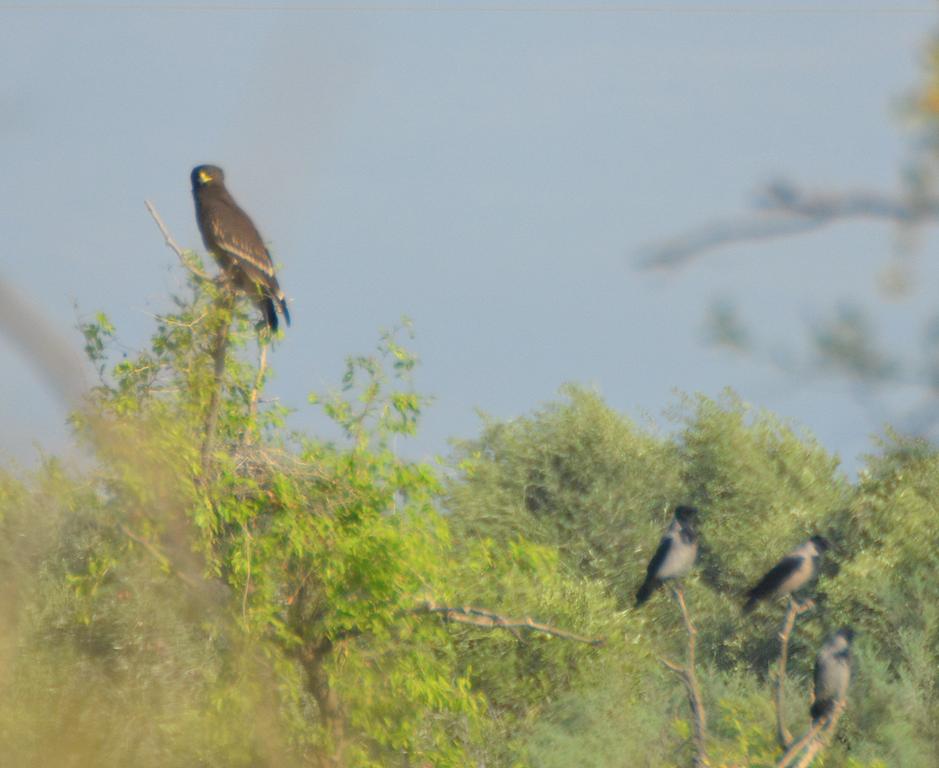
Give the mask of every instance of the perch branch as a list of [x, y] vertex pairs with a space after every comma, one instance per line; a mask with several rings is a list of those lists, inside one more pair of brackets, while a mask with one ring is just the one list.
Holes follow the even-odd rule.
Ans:
[[160, 230], [168, 247], [176, 253], [182, 265], [200, 281], [211, 281], [212, 277], [194, 265], [189, 258], [187, 258], [186, 253], [177, 243], [169, 232], [162, 219], [151, 202], [147, 199], [144, 204]]
[[682, 266], [704, 252], [725, 246], [797, 235], [846, 219], [886, 220], [909, 225], [939, 218], [939, 199], [919, 199], [914, 195], [896, 197], [873, 191], [815, 192], [803, 190], [783, 179], [768, 184], [758, 196], [758, 211], [730, 219], [712, 222], [641, 249], [639, 263], [642, 268], [674, 268]]
[[697, 630], [692, 621], [684, 597], [683, 588], [677, 584], [673, 589], [674, 596], [681, 610], [688, 637], [688, 647], [686, 664], [681, 665], [664, 658], [659, 660], [662, 664], [677, 674], [685, 686], [692, 715], [695, 749], [694, 768], [702, 768], [708, 765], [708, 761], [706, 749], [707, 731], [706, 713], [700, 688], [695, 669], [696, 659], [696, 640]]
[[799, 762], [795, 764], [795, 768], [808, 768], [818, 753], [825, 748], [833, 735], [845, 708], [846, 702], [841, 700], [833, 710], [827, 722], [820, 732], [809, 744], [805, 752]]
[[428, 600], [413, 609], [413, 613], [441, 614], [446, 620], [490, 629], [497, 628], [511, 630], [526, 629], [543, 633], [551, 636], [587, 644], [598, 647], [604, 644], [603, 638], [591, 638], [549, 625], [537, 622], [530, 618], [514, 618], [503, 616], [486, 609], [470, 606], [447, 606]]
[[266, 371], [267, 361], [267, 356], [269, 344], [265, 339], [259, 337], [259, 350], [258, 369], [253, 388], [250, 395], [249, 414], [249, 423], [253, 423], [257, 415], [259, 395], [263, 382]]
[[242, 450], [252, 443], [255, 435], [259, 430], [256, 420], [258, 411], [260, 393], [263, 386], [266, 371], [269, 342], [269, 335], [261, 332], [258, 337], [258, 368], [249, 398], [249, 411], [247, 425], [240, 439], [240, 446]]
[[808, 731], [796, 742], [791, 745], [777, 764], [776, 768], [807, 768], [818, 754], [827, 744], [833, 734], [846, 707], [846, 701], [843, 700], [837, 703], [829, 715], [812, 724]]
[[822, 729], [824, 722], [821, 720], [812, 725], [809, 729], [799, 740], [792, 743], [785, 752], [777, 765], [777, 768], [788, 768], [794, 759], [799, 755], [809, 742], [815, 738]]
[[800, 603], [790, 596], [786, 615], [781, 629], [778, 635], [780, 642], [780, 655], [775, 688], [775, 702], [777, 725], [777, 739], [781, 747], [785, 750], [790, 745], [792, 738], [785, 725], [784, 696], [789, 640], [798, 616], [814, 607], [814, 601], [810, 600]]
[[223, 285], [217, 300], [218, 315], [217, 320], [219, 324], [212, 345], [213, 373], [213, 387], [205, 421], [205, 432], [201, 452], [202, 481], [207, 482], [221, 404], [226, 358], [229, 340], [231, 312], [234, 305], [234, 294]]

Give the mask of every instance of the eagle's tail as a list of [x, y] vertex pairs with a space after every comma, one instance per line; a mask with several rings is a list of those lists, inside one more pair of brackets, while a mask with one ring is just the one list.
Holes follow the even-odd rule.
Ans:
[[268, 297], [264, 297], [261, 301], [261, 309], [264, 316], [264, 319], [272, 334], [277, 332], [279, 324], [276, 310], [272, 299]]

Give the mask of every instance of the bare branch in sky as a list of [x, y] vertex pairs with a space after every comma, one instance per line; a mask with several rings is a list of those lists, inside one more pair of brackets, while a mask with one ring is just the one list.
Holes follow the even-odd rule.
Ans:
[[673, 269], [684, 265], [704, 252], [726, 246], [798, 235], [847, 219], [869, 219], [911, 225], [939, 219], [939, 200], [915, 195], [896, 196], [874, 191], [855, 190], [837, 191], [806, 191], [785, 180], [777, 180], [768, 185], [758, 194], [756, 211], [730, 219], [715, 221], [640, 249], [638, 265], [644, 269]]

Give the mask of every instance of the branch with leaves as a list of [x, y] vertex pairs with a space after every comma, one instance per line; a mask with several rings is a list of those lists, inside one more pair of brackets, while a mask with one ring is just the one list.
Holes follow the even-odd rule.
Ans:
[[[220, 408], [226, 359], [229, 343], [231, 314], [234, 308], [235, 299], [233, 291], [224, 275], [214, 279], [199, 267], [193, 252], [182, 249], [169, 231], [152, 202], [145, 200], [145, 206], [158, 227], [167, 246], [176, 253], [181, 263], [198, 282], [214, 282], [218, 285], [219, 291], [216, 301], [218, 327], [214, 336], [211, 351], [214, 378], [211, 398], [206, 413], [204, 438], [201, 450], [201, 463], [203, 480], [207, 477], [210, 466]], [[258, 340], [261, 351], [261, 361], [255, 388], [251, 396], [251, 414], [256, 414], [258, 390], [263, 379], [266, 356], [266, 346], [264, 341]]]
[[694, 766], [700, 768], [708, 765], [706, 746], [707, 736], [707, 719], [700, 687], [695, 670], [697, 630], [691, 619], [684, 596], [683, 589], [679, 584], [673, 588], [673, 593], [680, 608], [688, 637], [688, 646], [686, 662], [682, 665], [664, 658], [660, 659], [661, 663], [677, 675], [685, 686], [692, 715], [693, 731], [695, 747]]

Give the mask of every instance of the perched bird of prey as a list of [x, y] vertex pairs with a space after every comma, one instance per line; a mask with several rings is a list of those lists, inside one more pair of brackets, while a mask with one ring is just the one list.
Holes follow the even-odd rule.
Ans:
[[275, 301], [289, 326], [290, 318], [285, 297], [278, 283], [270, 255], [251, 219], [238, 205], [227, 190], [222, 169], [212, 165], [199, 165], [192, 170], [191, 178], [197, 221], [206, 248], [212, 252], [223, 271], [236, 287], [251, 297], [262, 311], [265, 322], [273, 333], [279, 328]]
[[748, 613], [754, 609], [760, 600], [788, 595], [800, 589], [817, 575], [821, 555], [830, 548], [830, 542], [822, 536], [814, 536], [792, 551], [764, 575], [762, 579], [747, 593], [748, 598], [743, 608], [744, 613]]
[[836, 704], [845, 699], [851, 676], [851, 645], [854, 635], [852, 628], [845, 627], [838, 630], [832, 637], [828, 639], [817, 654], [814, 673], [814, 701], [809, 711], [814, 724], [823, 717], [829, 715]]
[[698, 538], [693, 524], [698, 511], [694, 507], [679, 506], [675, 511], [673, 520], [659, 544], [658, 548], [648, 565], [646, 579], [636, 594], [636, 607], [641, 606], [665, 580], [680, 578], [688, 574], [694, 565], [698, 550]]

